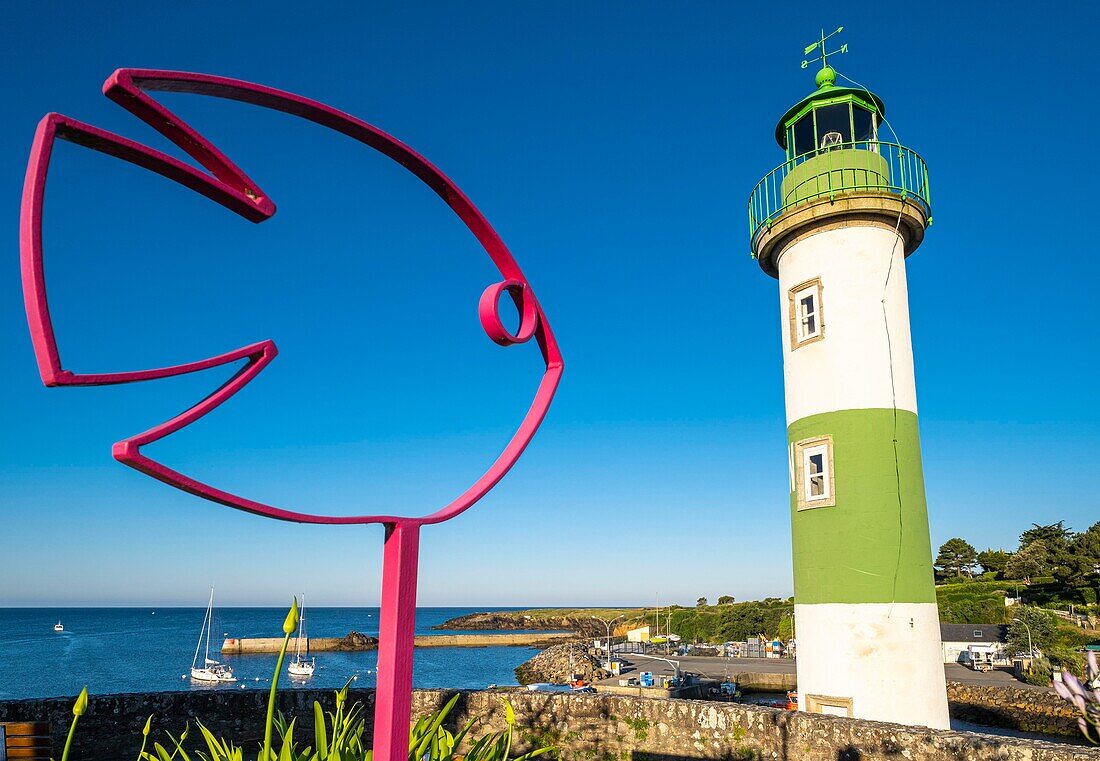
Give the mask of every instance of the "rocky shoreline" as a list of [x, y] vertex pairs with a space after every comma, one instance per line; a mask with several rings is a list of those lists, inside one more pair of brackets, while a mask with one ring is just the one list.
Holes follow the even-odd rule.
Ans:
[[576, 638], [572, 641], [550, 645], [515, 669], [517, 681], [523, 685], [539, 682], [566, 684], [576, 676], [587, 682], [608, 677], [609, 673], [602, 669], [599, 660], [587, 652], [593, 638], [600, 637], [606, 633], [605, 625], [600, 621], [587, 617], [553, 616], [533, 616], [520, 612], [478, 612], [454, 618], [432, 628], [450, 630], [512, 630], [563, 631], [573, 633]]
[[368, 636], [356, 631], [351, 631], [334, 646], [330, 648], [333, 651], [344, 651], [351, 652], [371, 650], [377, 649], [379, 640], [375, 637]]
[[577, 645], [568, 643], [550, 646], [515, 669], [517, 681], [523, 685], [535, 683], [567, 684], [577, 677], [588, 683], [597, 680], [607, 678], [611, 674], [601, 667], [599, 660]]
[[520, 613], [478, 612], [452, 618], [432, 628], [436, 630], [495, 630], [512, 631], [516, 630], [559, 631], [573, 632], [579, 637], [586, 638], [604, 634], [606, 630], [603, 623], [591, 618], [562, 616], [532, 616]]

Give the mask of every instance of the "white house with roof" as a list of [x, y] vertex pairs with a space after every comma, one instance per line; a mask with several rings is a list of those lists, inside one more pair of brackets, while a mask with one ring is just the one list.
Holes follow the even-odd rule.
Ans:
[[970, 653], [980, 653], [987, 656], [991, 660], [1000, 660], [1007, 657], [1007, 640], [1008, 626], [1003, 624], [941, 624], [940, 626], [944, 663], [970, 663]]

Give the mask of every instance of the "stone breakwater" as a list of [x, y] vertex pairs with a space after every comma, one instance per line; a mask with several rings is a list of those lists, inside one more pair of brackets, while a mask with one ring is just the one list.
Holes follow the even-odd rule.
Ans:
[[[414, 647], [545, 647], [574, 635], [566, 633], [542, 632], [537, 634], [521, 633], [462, 635], [418, 635], [414, 637]], [[365, 636], [357, 632], [352, 632], [343, 638], [308, 638], [305, 642], [306, 652], [349, 651], [377, 650], [378, 642], [377, 638]], [[221, 654], [239, 654], [277, 653], [282, 648], [283, 638], [226, 638], [221, 647]]]
[[[595, 694], [579, 695], [509, 691], [505, 695], [515, 709], [518, 731], [516, 752], [521, 753], [538, 743], [558, 746], [562, 761], [664, 761], [748, 759], [775, 759], [781, 761], [1002, 761], [1021, 758], [1030, 761], [1098, 761], [1100, 749], [1005, 737], [945, 731], [785, 711], [748, 705], [682, 700], [663, 700]], [[199, 718], [216, 734], [231, 738], [245, 749], [245, 757], [254, 756], [261, 735], [267, 695], [261, 691], [226, 691], [141, 694], [93, 697], [76, 735], [72, 757], [75, 761], [133, 759], [140, 745], [142, 727], [148, 714], [155, 714], [154, 730], [178, 733], [185, 723]], [[71, 716], [71, 698], [0, 702], [0, 721], [50, 720], [57, 750], [61, 747]], [[500, 692], [464, 692], [450, 718], [454, 726], [476, 715], [486, 720], [476, 731], [500, 730], [506, 725]], [[312, 737], [312, 704], [315, 699], [331, 711], [332, 691], [293, 690], [279, 693], [279, 710], [299, 720], [298, 737]], [[413, 694], [413, 715], [429, 713], [443, 704], [454, 692], [419, 690]], [[368, 737], [373, 691], [351, 691], [351, 698], [368, 704]]]
[[948, 682], [947, 691], [951, 717], [984, 725], [1010, 728], [1033, 733], [1074, 736], [1079, 736], [1077, 721], [1078, 713], [1067, 703], [1051, 691], [1011, 687], [978, 685]]

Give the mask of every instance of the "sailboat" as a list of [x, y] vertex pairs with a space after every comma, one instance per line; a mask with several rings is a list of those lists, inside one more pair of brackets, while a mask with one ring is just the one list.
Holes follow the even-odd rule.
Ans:
[[[294, 660], [288, 665], [288, 674], [293, 677], [308, 678], [313, 676], [315, 669], [315, 658], [307, 659], [303, 656], [301, 651], [305, 628], [305, 598], [303, 593], [302, 601], [300, 622], [296, 644], [296, 648]], [[308, 639], [306, 639], [307, 647], [308, 652]]]
[[[190, 671], [190, 675], [193, 680], [204, 682], [233, 682], [237, 681], [230, 666], [209, 658], [209, 642], [212, 623], [213, 595], [214, 591], [212, 586], [208, 606], [199, 637], [192, 665]], [[205, 653], [203, 666], [198, 668], [198, 655], [203, 643], [205, 633]]]

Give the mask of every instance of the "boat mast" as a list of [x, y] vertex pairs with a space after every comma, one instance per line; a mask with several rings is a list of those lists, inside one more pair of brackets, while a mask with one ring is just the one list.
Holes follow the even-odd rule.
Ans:
[[212, 604], [213, 588], [211, 588], [211, 595], [207, 610], [204, 615], [203, 624], [197, 641], [195, 654], [193, 659], [192, 668], [194, 670], [197, 660], [198, 652], [202, 645], [204, 631], [207, 629], [207, 619], [209, 615]]
[[296, 645], [296, 654], [295, 661], [301, 661], [301, 644], [304, 627], [304, 620], [305, 616], [304, 612], [305, 608], [305, 598], [303, 592], [302, 596], [301, 617]]
[[206, 621], [206, 646], [204, 667], [210, 663], [209, 654], [209, 649], [210, 631], [212, 628], [212, 605], [214, 590], [211, 586], [210, 601], [209, 599]]

